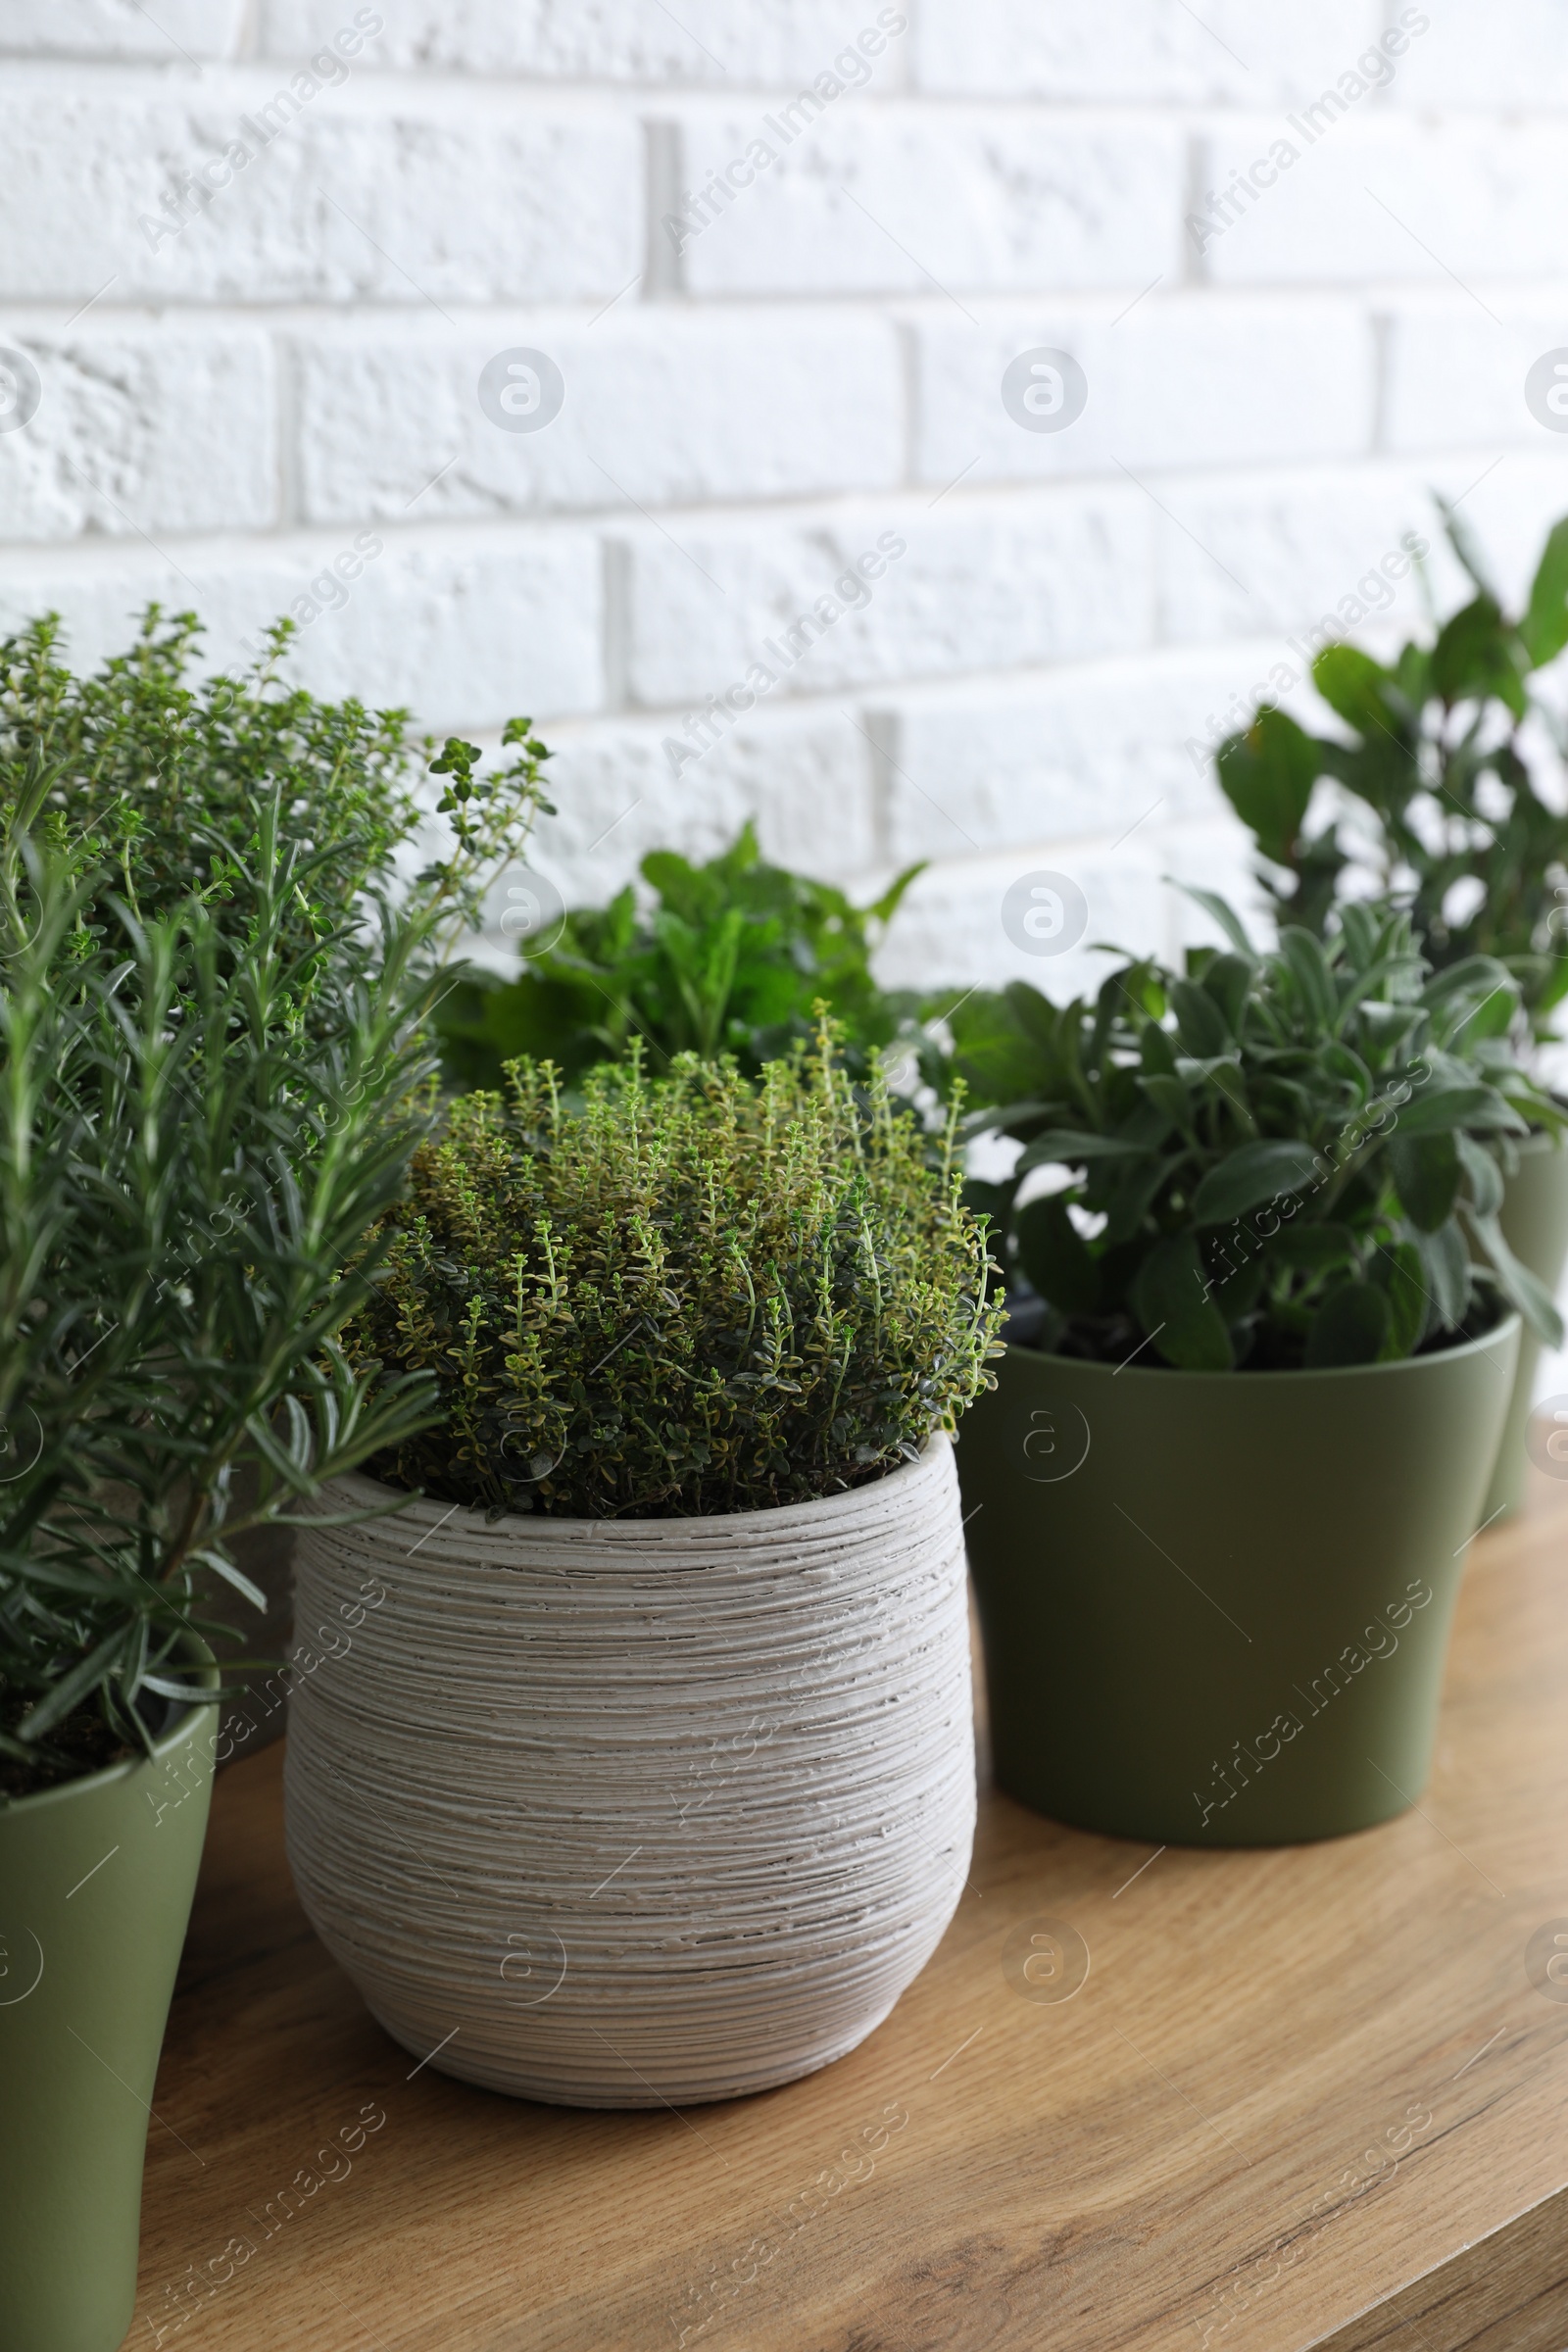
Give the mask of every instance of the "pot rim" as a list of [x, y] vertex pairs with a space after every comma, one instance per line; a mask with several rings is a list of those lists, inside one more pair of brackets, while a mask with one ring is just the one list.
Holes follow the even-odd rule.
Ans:
[[1519, 1310], [1512, 1308], [1481, 1336], [1433, 1353], [1372, 1363], [1262, 1371], [1243, 1366], [1226, 1371], [1190, 1370], [1174, 1366], [1112, 1366], [1091, 1359], [1004, 1343], [1004, 1361], [1029, 1361], [1108, 1377], [1130, 1376], [1136, 1384], [1147, 1381], [1168, 1386], [1173, 1380], [1232, 1386], [1240, 1379], [1280, 1387], [1291, 1384], [1384, 1376], [1426, 1371], [1441, 1365], [1468, 1359], [1510, 1338], [1524, 1323]]
[[[79, 1793], [94, 1791], [168, 1759], [192, 1735], [207, 1712], [218, 1704], [217, 1697], [195, 1700], [186, 1706], [172, 1726], [154, 1741], [151, 1753], [136, 1754], [90, 1774], [78, 1775], [0, 1805], [0, 1831], [9, 1816], [70, 1799]], [[216, 1693], [220, 1682], [220, 1668], [207, 1643], [194, 1634], [184, 1637], [181, 1647], [200, 1674], [202, 1684]]]
[[[753, 1510], [654, 1518], [626, 1516], [603, 1519], [558, 1514], [506, 1513], [492, 1522], [478, 1506], [445, 1504], [440, 1498], [413, 1490], [399, 1490], [359, 1470], [345, 1472], [329, 1483], [338, 1489], [357, 1486], [378, 1496], [405, 1495], [401, 1508], [379, 1515], [421, 1525], [426, 1516], [439, 1525], [475, 1523], [489, 1539], [514, 1531], [566, 1538], [579, 1531], [610, 1542], [689, 1541], [692, 1531], [799, 1526], [814, 1514], [825, 1523], [853, 1513], [866, 1495], [885, 1494], [898, 1483], [933, 1474], [954, 1441], [940, 1426], [929, 1434], [915, 1462], [905, 1461], [880, 1476], [836, 1494]], [[303, 1531], [311, 1522], [303, 1511], [293, 1523]]]

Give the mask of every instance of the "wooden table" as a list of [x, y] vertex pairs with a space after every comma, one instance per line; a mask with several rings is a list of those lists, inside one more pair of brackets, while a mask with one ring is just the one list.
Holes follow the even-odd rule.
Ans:
[[[656, 2352], [684, 2344], [737, 2352], [892, 2352], [892, 2347], [1185, 2348], [1254, 2352], [1327, 2344], [1342, 2352], [1560, 2352], [1568, 2334], [1568, 2003], [1532, 1985], [1526, 1948], [1549, 1921], [1568, 1933], [1568, 1489], [1543, 1480], [1527, 1516], [1479, 1542], [1465, 1583], [1435, 1770], [1421, 1808], [1377, 1831], [1313, 1847], [1239, 1853], [1149, 1850], [1067, 1831], [986, 1792], [970, 1887], [934, 1961], [865, 2046], [811, 2081], [733, 2105], [616, 2116], [554, 2110], [476, 2091], [417, 2067], [382, 2034], [304, 1922], [284, 1869], [276, 1748], [221, 1777], [149, 2144], [141, 2294], [130, 2344], [177, 2342], [181, 2352]], [[1070, 2000], [1021, 1996], [1003, 1970], [1008, 1933], [1043, 1917], [1066, 1922], [1087, 1943], [1091, 1973]]]

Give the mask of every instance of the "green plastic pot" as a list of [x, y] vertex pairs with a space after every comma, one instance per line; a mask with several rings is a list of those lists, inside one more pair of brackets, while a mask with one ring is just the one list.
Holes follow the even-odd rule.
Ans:
[[[143, 2161], [157, 2066], [201, 1855], [213, 1776], [215, 1708], [189, 1707], [148, 1757], [67, 1783], [0, 1809], [0, 2352], [114, 2352], [131, 2324], [135, 2300]], [[204, 1682], [216, 1688], [219, 1675], [204, 1650]]]
[[1405, 1362], [1332, 1370], [1218, 1374], [1090, 1363], [1008, 1347], [993, 1390], [966, 1414], [957, 1455], [984, 1645], [997, 1782], [1025, 1805], [1078, 1827], [1151, 1842], [1231, 1846], [1290, 1842], [1354, 1832], [1396, 1815], [1418, 1797], [1429, 1769], [1448, 1633], [1468, 1540], [1477, 1526], [1516, 1368], [1520, 1318], [1510, 1314], [1482, 1339]]
[[[1499, 1220], [1504, 1239], [1513, 1252], [1555, 1297], [1568, 1255], [1568, 1148], [1559, 1137], [1538, 1133], [1521, 1146], [1518, 1172], [1506, 1181]], [[1518, 1508], [1524, 1497], [1527, 1470], [1526, 1439], [1542, 1343], [1527, 1327], [1522, 1333], [1517, 1373], [1483, 1517], [1490, 1518]]]

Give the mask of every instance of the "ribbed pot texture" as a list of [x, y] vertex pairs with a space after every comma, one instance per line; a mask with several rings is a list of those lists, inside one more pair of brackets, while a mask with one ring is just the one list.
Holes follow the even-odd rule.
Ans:
[[1159, 1844], [1266, 1845], [1343, 1834], [1388, 1819], [1419, 1798], [1429, 1770], [1449, 1630], [1469, 1538], [1476, 1531], [1514, 1375], [1520, 1324], [1513, 1314], [1477, 1341], [1406, 1361], [1312, 1371], [1204, 1373], [1096, 1363], [1008, 1347], [994, 1390], [969, 1411], [959, 1451], [970, 1556], [983, 1631], [997, 1781], [1023, 1803], [1076, 1826]]
[[[678, 2104], [749, 2093], [813, 2071], [855, 2047], [887, 2014], [937, 1945], [962, 1890], [971, 1852], [975, 1792], [963, 1540], [952, 1447], [937, 1435], [917, 1462], [849, 1494], [774, 1510], [681, 1520], [499, 1519], [426, 1500], [359, 1525], [312, 1528], [299, 1538], [297, 1632], [318, 1660], [295, 1688], [286, 1767], [289, 1860], [312, 1922], [388, 2032], [421, 2061], [495, 2089], [584, 2107]], [[329, 1509], [389, 1503], [391, 1492], [358, 1476], [328, 1492]]]
[[[148, 1758], [66, 1783], [0, 1810], [0, 2352], [115, 2352], [131, 2323], [135, 2299], [143, 2162], [160, 2050], [201, 1857], [213, 1774], [215, 1706], [189, 1708]], [[204, 1647], [207, 1683], [219, 1683]]]

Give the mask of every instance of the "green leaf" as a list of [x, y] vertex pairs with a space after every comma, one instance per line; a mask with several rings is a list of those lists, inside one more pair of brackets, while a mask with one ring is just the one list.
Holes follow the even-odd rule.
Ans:
[[1547, 537], [1532, 585], [1520, 634], [1530, 667], [1538, 669], [1554, 659], [1568, 644], [1568, 516], [1554, 524]]
[[1333, 1289], [1314, 1317], [1307, 1336], [1305, 1361], [1308, 1368], [1314, 1369], [1375, 1362], [1382, 1353], [1391, 1329], [1391, 1305], [1387, 1294], [1366, 1281], [1352, 1280]]
[[1238, 1057], [1233, 1054], [1220, 1057], [1209, 1063], [1204, 1074], [1209, 1087], [1223, 1098], [1248, 1138], [1256, 1136], [1256, 1121], [1248, 1098], [1247, 1085]]
[[1388, 1148], [1389, 1162], [1403, 1211], [1410, 1223], [1426, 1234], [1437, 1231], [1450, 1217], [1457, 1198], [1462, 1173], [1458, 1148], [1451, 1132], [1406, 1135], [1396, 1130]]
[[1455, 1137], [1456, 1157], [1468, 1187], [1473, 1212], [1484, 1217], [1495, 1215], [1502, 1205], [1504, 1191], [1502, 1172], [1496, 1160], [1485, 1146], [1460, 1131]]
[[1224, 898], [1203, 888], [1185, 883], [1180, 885], [1186, 895], [1204, 909], [1225, 933], [1236, 953], [1250, 964], [1256, 964], [1257, 955], [1240, 918]]
[[1541, 1281], [1516, 1258], [1503, 1238], [1496, 1217], [1473, 1214], [1471, 1220], [1507, 1300], [1518, 1309], [1535, 1335], [1550, 1348], [1561, 1348], [1564, 1338], [1564, 1322], [1552, 1298]]
[[1288, 1140], [1262, 1140], [1245, 1144], [1207, 1170], [1192, 1199], [1191, 1213], [1196, 1224], [1210, 1225], [1228, 1222], [1268, 1201], [1300, 1191], [1318, 1176], [1317, 1156], [1307, 1145]]
[[1065, 1316], [1088, 1316], [1099, 1312], [1101, 1290], [1098, 1264], [1073, 1224], [1060, 1195], [1031, 1200], [1013, 1214], [1012, 1231], [1018, 1259], [1032, 1287]]
[[1417, 1235], [1417, 1244], [1437, 1321], [1444, 1330], [1451, 1330], [1462, 1324], [1469, 1307], [1472, 1286], [1472, 1271], [1468, 1251], [1456, 1220], [1452, 1220], [1431, 1235]]
[[1252, 1246], [1238, 1263], [1231, 1263], [1228, 1257], [1213, 1256], [1208, 1260], [1214, 1280], [1213, 1299], [1227, 1323], [1233, 1326], [1250, 1314], [1262, 1290], [1268, 1270], [1267, 1260], [1261, 1249]]
[[1173, 983], [1170, 994], [1177, 1024], [1177, 1033], [1184, 1051], [1196, 1058], [1222, 1056], [1233, 1042], [1227, 1018], [1219, 1004], [1200, 984], [1190, 979], [1181, 979]]
[[1151, 1207], [1181, 1162], [1177, 1158], [1155, 1156], [1147, 1166], [1132, 1166], [1118, 1176], [1104, 1200], [1106, 1221], [1102, 1238], [1108, 1250], [1129, 1242], [1141, 1231]]
[[1508, 968], [1498, 957], [1476, 953], [1462, 957], [1432, 975], [1423, 988], [1420, 1001], [1425, 1005], [1436, 1006], [1455, 995], [1473, 996], [1480, 1002], [1498, 990], [1516, 992], [1516, 985]]
[[1269, 1243], [1270, 1253], [1276, 1261], [1295, 1270], [1310, 1273], [1320, 1273], [1354, 1259], [1354, 1235], [1348, 1226], [1336, 1222], [1326, 1222], [1319, 1224], [1283, 1224]]
[[1467, 518], [1459, 513], [1456, 505], [1439, 492], [1435, 499], [1443, 517], [1445, 532], [1461, 565], [1478, 591], [1494, 602], [1498, 601], [1495, 588], [1479, 543], [1469, 525]]
[[1279, 953], [1300, 991], [1305, 1009], [1312, 1021], [1325, 1029], [1332, 1028], [1338, 1009], [1337, 992], [1324, 947], [1314, 935], [1298, 924], [1282, 927]]
[[1141, 1099], [1137, 1099], [1132, 1109], [1117, 1124], [1114, 1130], [1117, 1139], [1146, 1150], [1152, 1150], [1166, 1142], [1174, 1122], [1165, 1110], [1145, 1096], [1140, 1089]]
[[911, 885], [927, 868], [930, 861], [923, 859], [909, 864], [898, 874], [882, 895], [863, 911], [884, 926], [890, 922]]
[[83, 1697], [97, 1688], [118, 1651], [124, 1649], [128, 1639], [127, 1623], [116, 1623], [97, 1644], [74, 1665], [24, 1716], [17, 1727], [20, 1738], [36, 1740], [66, 1718]]
[[1225, 954], [1214, 957], [1206, 966], [1201, 976], [1201, 987], [1219, 1004], [1231, 1038], [1239, 1038], [1255, 965], [1250, 957], [1235, 954]]
[[1220, 748], [1216, 762], [1219, 782], [1241, 820], [1253, 834], [1264, 857], [1281, 866], [1295, 863], [1298, 836], [1315, 782], [1323, 770], [1322, 747], [1282, 710], [1261, 709], [1246, 732], [1229, 738]]
[[1194, 1235], [1185, 1233], [1167, 1236], [1150, 1251], [1131, 1289], [1133, 1308], [1155, 1349], [1171, 1364], [1181, 1369], [1219, 1371], [1234, 1368], [1234, 1351], [1226, 1320], [1215, 1304]]
[[1382, 1351], [1384, 1360], [1402, 1360], [1413, 1353], [1425, 1333], [1431, 1305], [1420, 1250], [1411, 1242], [1401, 1241], [1380, 1260], [1379, 1272], [1384, 1275], [1390, 1309], [1390, 1326]]
[[1390, 732], [1390, 715], [1384, 690], [1393, 683], [1388, 672], [1366, 653], [1348, 643], [1337, 642], [1324, 646], [1312, 662], [1312, 678], [1317, 691], [1336, 712], [1360, 733]]
[[1450, 617], [1440, 632], [1431, 654], [1433, 689], [1449, 708], [1461, 702], [1499, 699], [1521, 719], [1528, 708], [1517, 640], [1491, 595], [1482, 594]]
[[1147, 1147], [1126, 1142], [1116, 1137], [1079, 1130], [1052, 1129], [1033, 1140], [1016, 1163], [1014, 1173], [1020, 1175], [1038, 1166], [1057, 1164], [1068, 1166], [1083, 1164], [1096, 1159], [1122, 1159], [1142, 1156]]
[[1151, 1102], [1173, 1124], [1185, 1130], [1190, 1127], [1193, 1116], [1193, 1103], [1189, 1090], [1184, 1081], [1175, 1076], [1152, 1075], [1141, 1079], [1143, 1090]]
[[206, 1565], [244, 1596], [257, 1610], [265, 1612], [269, 1605], [267, 1594], [230, 1560], [217, 1548], [200, 1548], [191, 1553], [192, 1560]]
[[1396, 1112], [1396, 1135], [1409, 1138], [1439, 1133], [1474, 1123], [1478, 1116], [1489, 1111], [1501, 1101], [1491, 1087], [1482, 1084], [1439, 1085], [1417, 1094]]
[[1146, 1076], [1174, 1075], [1176, 1066], [1175, 1049], [1167, 1032], [1158, 1024], [1151, 1022], [1143, 1030], [1141, 1040], [1141, 1065]]

